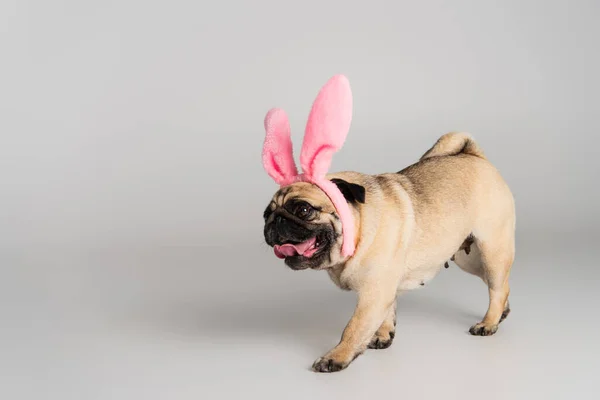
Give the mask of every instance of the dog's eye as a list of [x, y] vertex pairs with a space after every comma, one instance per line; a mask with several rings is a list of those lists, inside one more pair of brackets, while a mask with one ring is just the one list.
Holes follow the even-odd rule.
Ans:
[[309, 205], [305, 203], [304, 203], [297, 205], [295, 211], [295, 215], [300, 218], [306, 218], [312, 214], [313, 208]]

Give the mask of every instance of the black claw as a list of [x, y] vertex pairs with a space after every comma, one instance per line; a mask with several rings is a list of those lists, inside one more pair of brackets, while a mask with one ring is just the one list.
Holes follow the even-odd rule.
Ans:
[[449, 268], [449, 263], [447, 262], [445, 262], [445, 265], [444, 265], [446, 269]]
[[393, 331], [389, 333], [391, 339], [393, 340], [395, 336], [395, 331]]

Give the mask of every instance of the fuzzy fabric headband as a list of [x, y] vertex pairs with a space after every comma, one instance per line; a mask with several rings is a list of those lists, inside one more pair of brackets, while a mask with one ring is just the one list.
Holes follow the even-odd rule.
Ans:
[[342, 256], [353, 256], [355, 249], [355, 239], [353, 215], [345, 198], [336, 185], [325, 177], [330, 167], [333, 155], [342, 147], [350, 127], [352, 116], [352, 95], [349, 83], [344, 75], [335, 75], [323, 86], [313, 104], [306, 127], [300, 158], [303, 173], [299, 174], [294, 161], [289, 122], [286, 114], [283, 110], [275, 108], [268, 111], [264, 122], [266, 133], [262, 155], [264, 168], [274, 181], [282, 187], [298, 182], [309, 182], [319, 187], [331, 200], [340, 218], [342, 226]]

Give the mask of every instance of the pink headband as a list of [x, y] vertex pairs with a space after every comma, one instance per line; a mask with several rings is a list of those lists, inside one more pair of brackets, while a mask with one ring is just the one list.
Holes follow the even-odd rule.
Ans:
[[336, 185], [325, 178], [331, 163], [333, 154], [342, 147], [350, 127], [352, 116], [352, 95], [349, 83], [344, 75], [335, 75], [323, 86], [313, 104], [306, 127], [300, 158], [303, 173], [299, 174], [294, 161], [289, 122], [286, 113], [280, 109], [271, 109], [267, 114], [264, 122], [266, 133], [262, 155], [264, 168], [274, 181], [282, 187], [298, 182], [308, 182], [317, 186], [329, 197], [338, 213], [342, 226], [342, 256], [352, 256], [355, 250], [354, 225], [353, 215], [345, 198]]

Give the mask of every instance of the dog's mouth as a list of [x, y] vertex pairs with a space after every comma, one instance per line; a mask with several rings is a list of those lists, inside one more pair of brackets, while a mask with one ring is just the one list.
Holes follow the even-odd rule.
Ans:
[[274, 253], [278, 258], [283, 259], [290, 257], [297, 257], [310, 258], [314, 256], [323, 246], [324, 242], [318, 235], [300, 243], [287, 243], [279, 245], [274, 245]]

